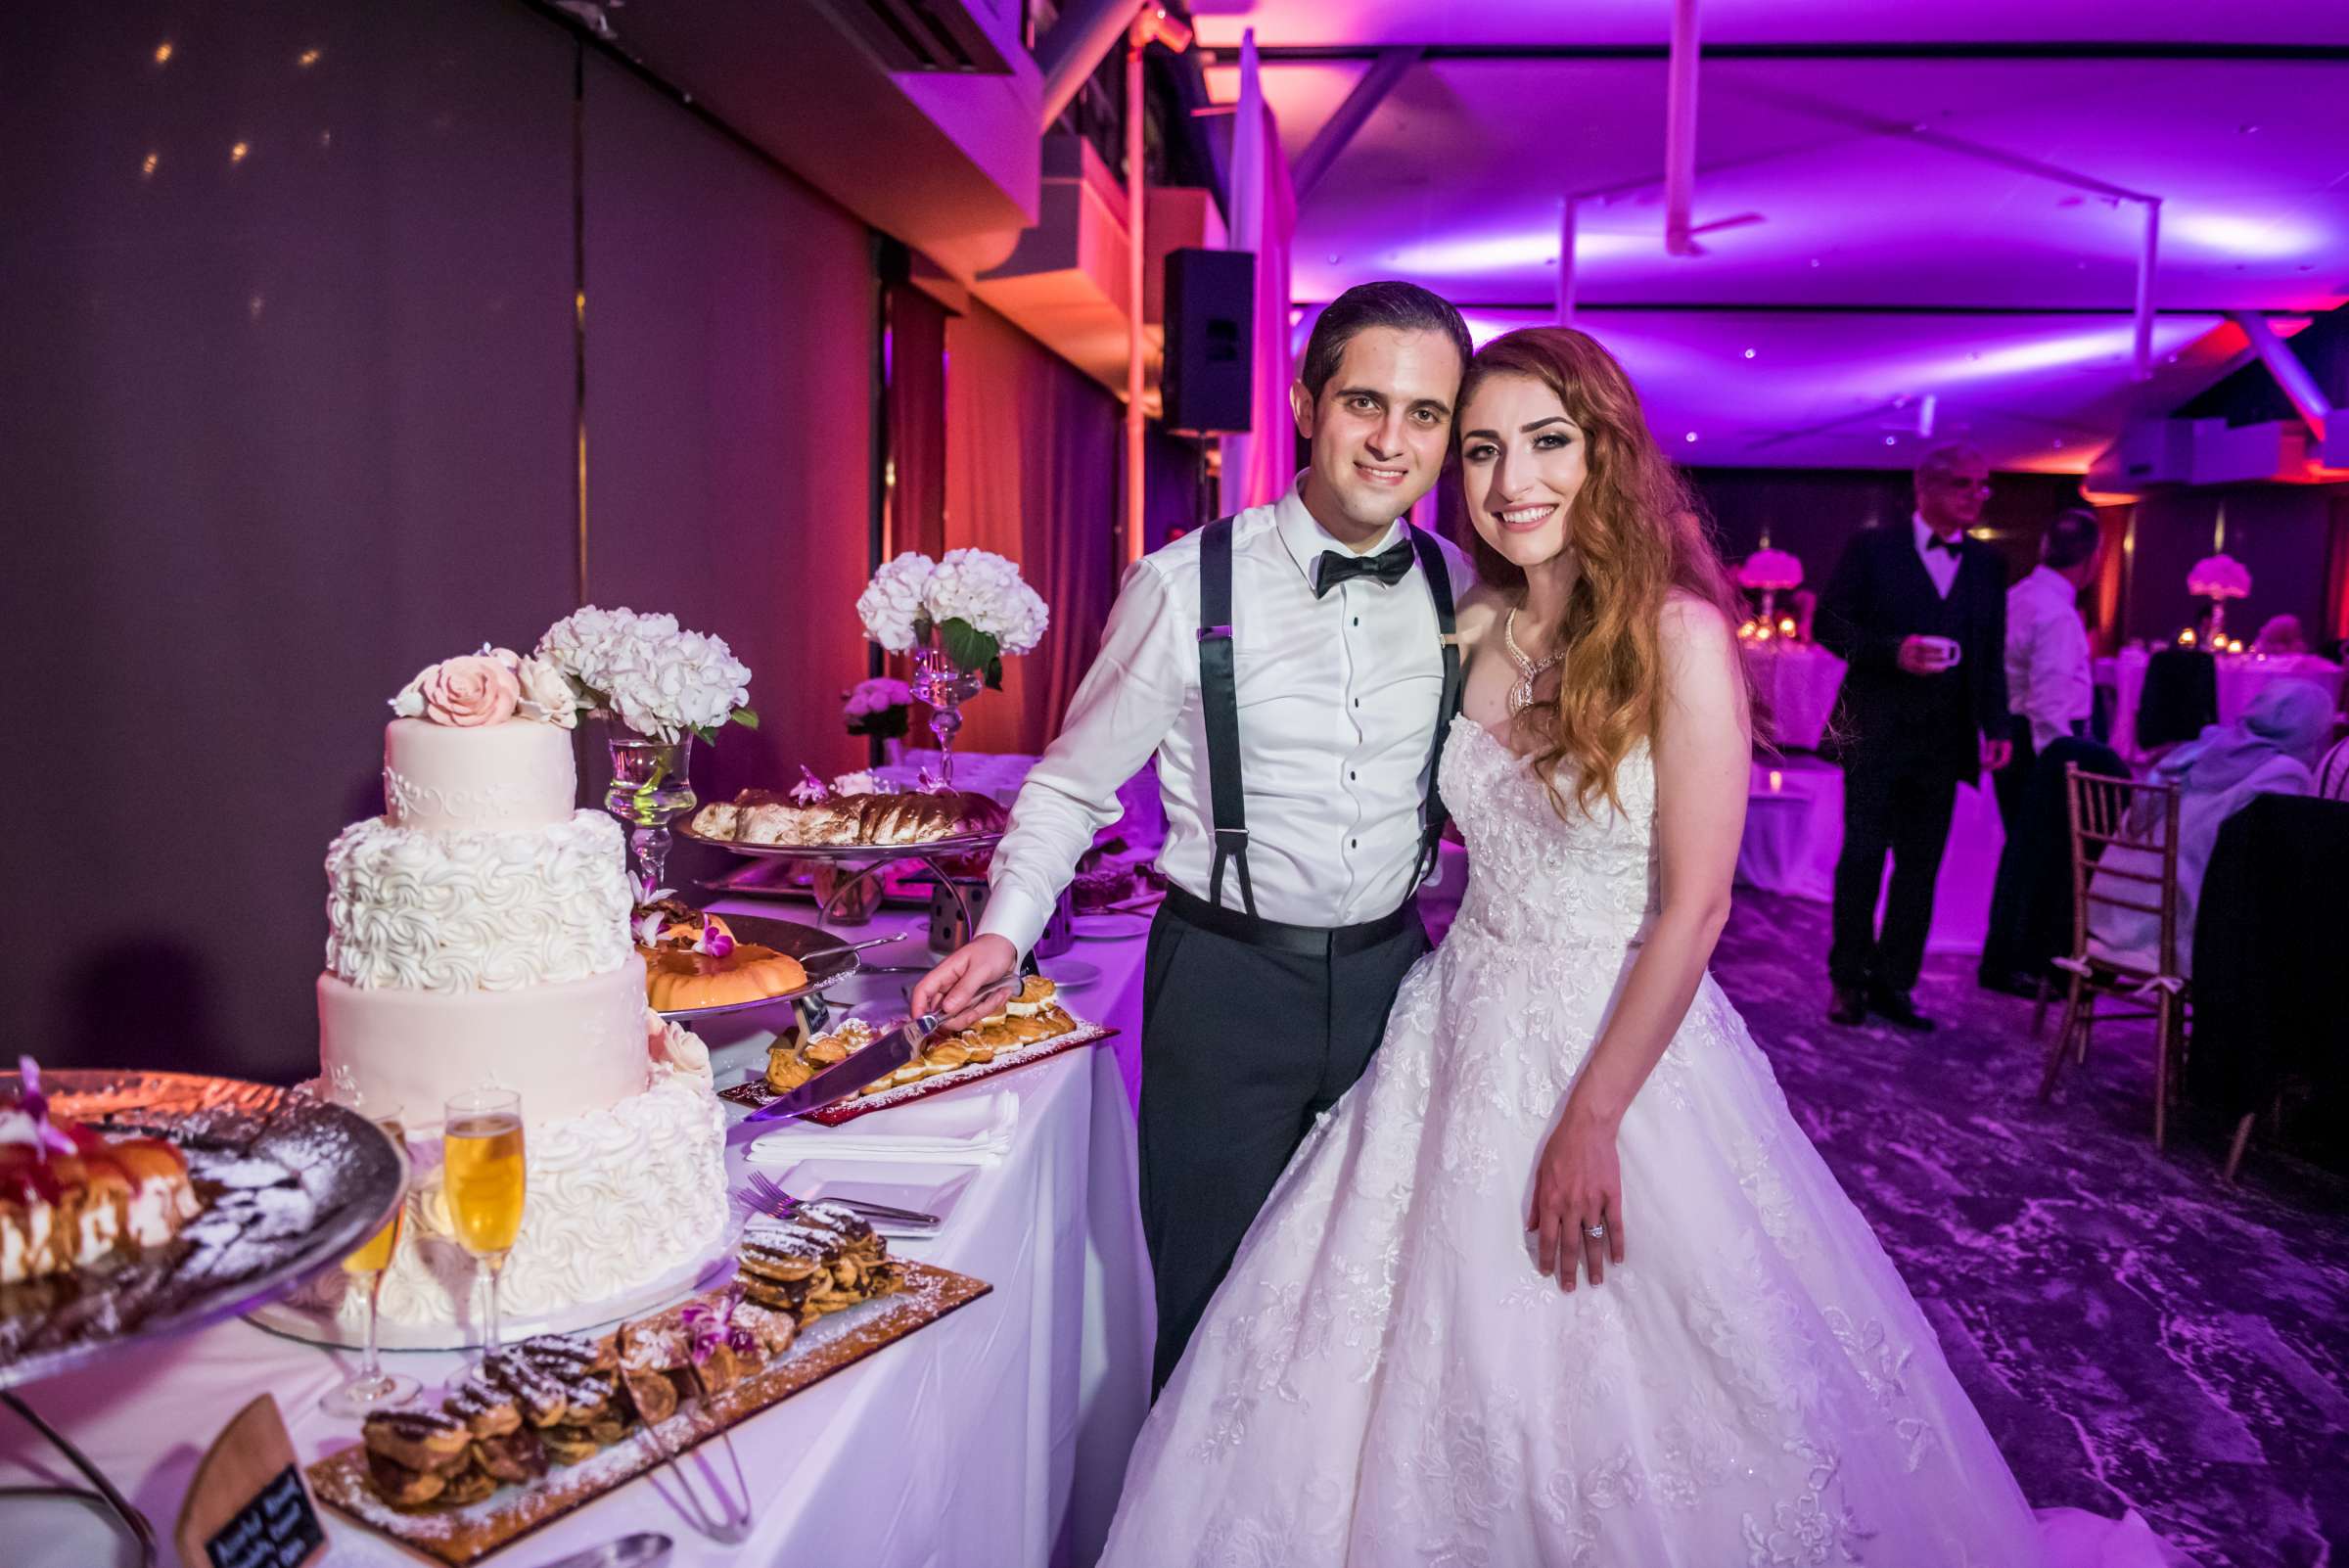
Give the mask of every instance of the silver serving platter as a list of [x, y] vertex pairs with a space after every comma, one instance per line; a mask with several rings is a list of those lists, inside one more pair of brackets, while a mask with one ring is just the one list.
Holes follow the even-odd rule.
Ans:
[[702, 836], [680, 823], [672, 831], [680, 838], [749, 857], [846, 861], [870, 860], [920, 859], [935, 855], [955, 855], [994, 848], [1005, 834], [1000, 830], [897, 845], [785, 845], [754, 844]]
[[[52, 1115], [106, 1132], [157, 1136], [182, 1146], [206, 1208], [174, 1240], [155, 1248], [122, 1251], [86, 1270], [0, 1287], [0, 1388], [18, 1386], [115, 1355], [124, 1344], [186, 1332], [270, 1302], [348, 1254], [389, 1221], [403, 1195], [408, 1173], [402, 1150], [363, 1116], [318, 1098], [283, 1087], [210, 1076], [131, 1070], [53, 1070], [40, 1075]], [[19, 1074], [0, 1072], [0, 1093], [20, 1090]]]
[[[689, 1009], [659, 1011], [662, 1018], [682, 1021], [784, 1005], [856, 973], [862, 967], [860, 953], [833, 953], [805, 964], [809, 983], [793, 991], [738, 1002]], [[720, 916], [736, 937], [794, 957], [841, 944], [844, 939], [838, 934], [818, 927], [762, 916], [727, 914]]]

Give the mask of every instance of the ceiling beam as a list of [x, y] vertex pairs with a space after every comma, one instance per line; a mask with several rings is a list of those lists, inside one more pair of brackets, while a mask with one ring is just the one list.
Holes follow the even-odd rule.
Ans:
[[1313, 187], [1405, 74], [1419, 61], [1423, 52], [1414, 46], [1378, 50], [1366, 70], [1300, 156], [1291, 176], [1296, 201], [1301, 207]]
[[2307, 364], [2275, 334], [2263, 313], [2249, 310], [2229, 311], [2229, 318], [2245, 334], [2258, 357], [2272, 374], [2320, 445], [2324, 442], [2333, 410]]
[[1110, 52], [1125, 37], [1142, 0], [1080, 0], [1062, 13], [1036, 48], [1035, 57], [1042, 78], [1040, 88], [1039, 130], [1047, 133]]
[[[2093, 41], [2031, 43], [1709, 43], [1705, 52], [1712, 59], [1781, 61], [1989, 61], [2172, 62], [2191, 64], [2349, 62], [2349, 44], [2204, 44]], [[1666, 61], [1669, 44], [1583, 45], [1468, 45], [1433, 43], [1407, 46], [1340, 44], [1260, 45], [1260, 65], [1272, 66], [1374, 60], [1389, 47], [1410, 47], [1426, 62]], [[1213, 49], [1216, 65], [1236, 62], [1236, 45]]]

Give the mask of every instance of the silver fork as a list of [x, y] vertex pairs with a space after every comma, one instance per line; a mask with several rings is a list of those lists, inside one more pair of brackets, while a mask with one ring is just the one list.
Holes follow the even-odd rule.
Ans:
[[[760, 1173], [754, 1172], [750, 1174], [751, 1195], [736, 1193], [736, 1199], [754, 1212], [780, 1219], [790, 1219], [805, 1204]], [[913, 1226], [934, 1227], [940, 1223], [937, 1216], [857, 1199], [839, 1198], [826, 1200], [864, 1216]]]

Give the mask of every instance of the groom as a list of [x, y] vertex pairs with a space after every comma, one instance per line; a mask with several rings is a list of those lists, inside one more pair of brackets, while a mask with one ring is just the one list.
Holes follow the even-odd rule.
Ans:
[[982, 932], [916, 987], [913, 1010], [958, 1011], [1031, 947], [1095, 832], [1118, 815], [1115, 790], [1156, 753], [1170, 831], [1158, 863], [1172, 886], [1150, 931], [1143, 979], [1140, 1209], [1156, 1280], [1158, 1325], [1153, 1389], [1164, 1384], [1257, 1213], [1315, 1117], [1337, 1101], [1366, 1067], [1403, 976], [1428, 946], [1414, 898], [1444, 822], [1433, 768], [1459, 688], [1452, 610], [1471, 582], [1459, 551], [1400, 520], [1439, 480], [1471, 340], [1454, 307], [1413, 284], [1381, 281], [1346, 291], [1317, 319], [1290, 397], [1312, 463], [1285, 496], [1202, 529], [1132, 566], [1059, 736], [1027, 778], [994, 859]]

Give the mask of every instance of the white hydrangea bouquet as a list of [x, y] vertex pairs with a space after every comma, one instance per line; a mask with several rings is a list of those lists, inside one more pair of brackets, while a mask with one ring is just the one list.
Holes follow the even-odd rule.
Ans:
[[713, 635], [682, 630], [673, 616], [587, 606], [552, 625], [541, 639], [534, 656], [558, 668], [575, 685], [584, 706], [607, 714], [635, 734], [673, 744], [687, 730], [709, 742], [728, 721], [757, 728], [757, 715], [747, 705], [749, 669], [733, 657], [725, 641]]
[[1001, 657], [1026, 653], [1036, 648], [1048, 624], [1048, 610], [1042, 599], [1023, 581], [1018, 566], [1000, 555], [973, 548], [950, 550], [940, 561], [909, 551], [881, 566], [857, 601], [858, 616], [870, 639], [893, 653], [934, 645], [956, 669], [984, 677], [988, 688], [1001, 688]]

